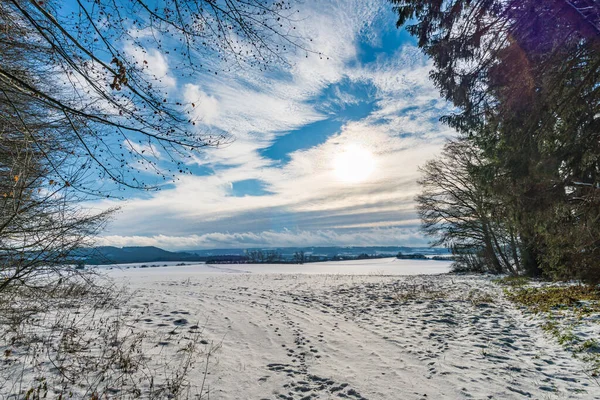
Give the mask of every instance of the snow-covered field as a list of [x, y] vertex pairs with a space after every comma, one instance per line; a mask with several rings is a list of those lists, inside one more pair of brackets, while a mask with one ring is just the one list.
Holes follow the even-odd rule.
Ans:
[[[120, 278], [132, 276], [137, 281], [142, 278], [154, 276], [162, 276], [166, 273], [162, 268], [168, 268], [168, 276], [179, 275], [187, 275], [237, 273], [272, 274], [322, 274], [365, 275], [406, 275], [439, 274], [449, 272], [450, 262], [429, 260], [402, 260], [394, 258], [327, 262], [303, 264], [224, 264], [186, 263], [182, 266], [177, 266], [178, 262], [137, 263], [116, 265], [100, 266], [101, 269], [110, 269], [112, 276]], [[143, 265], [148, 266], [137, 271]]]
[[[191, 265], [178, 267], [105, 269], [111, 278], [128, 286], [134, 293], [128, 305], [131, 309], [128, 329], [143, 333], [145, 359], [179, 357], [185, 342], [200, 333], [204, 354], [188, 375], [190, 397], [219, 400], [262, 399], [473, 399], [600, 399], [600, 386], [594, 378], [586, 376], [583, 365], [542, 332], [539, 321], [529, 319], [503, 298], [502, 290], [487, 277], [447, 275], [448, 262], [383, 259], [299, 265]], [[156, 375], [157, 382], [170, 374], [166, 369]]]
[[148, 309], [147, 318], [139, 322], [142, 329], [172, 331], [175, 321], [182, 332], [192, 325], [204, 327], [203, 335], [208, 342], [222, 344], [210, 360], [205, 388], [210, 388], [211, 399], [440, 399], [473, 398], [477, 399], [558, 398], [600, 399], [600, 385], [584, 374], [582, 365], [544, 335], [536, 323], [528, 320], [502, 297], [501, 290], [486, 278], [414, 274], [438, 274], [448, 271], [447, 262], [384, 259], [300, 265], [226, 265], [114, 270], [109, 271], [114, 278], [128, 280], [137, 293], [134, 301]]

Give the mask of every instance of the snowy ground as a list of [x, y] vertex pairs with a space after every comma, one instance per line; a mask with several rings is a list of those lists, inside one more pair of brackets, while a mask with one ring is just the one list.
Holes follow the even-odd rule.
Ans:
[[193, 265], [176, 267], [107, 269], [113, 280], [127, 284], [135, 293], [129, 305], [133, 311], [129, 328], [145, 335], [145, 351], [149, 357], [179, 356], [183, 342], [196, 332], [200, 332], [205, 350], [217, 349], [190, 371], [191, 396], [214, 399], [372, 399], [600, 399], [600, 386], [593, 378], [585, 375], [583, 365], [572, 357], [540, 329], [540, 322], [526, 317], [503, 298], [502, 290], [486, 277], [447, 275], [448, 262], [382, 259], [301, 265]]
[[[177, 266], [178, 262], [137, 263], [105, 266], [101, 266], [102, 269], [112, 268], [112, 276], [120, 278], [127, 277], [134, 277], [136, 281], [143, 277], [161, 276], [166, 273], [161, 269], [168, 267], [168, 276], [183, 275], [237, 273], [272, 274], [332, 274], [355, 275], [404, 275], [441, 274], [449, 271], [450, 262], [429, 260], [402, 260], [394, 258], [384, 258], [382, 259], [324, 262], [299, 265], [295, 264], [221, 264], [187, 263], [183, 266]], [[144, 264], [149, 268], [140, 268], [144, 271], [133, 271], [138, 269]]]
[[207, 385], [213, 399], [441, 399], [474, 398], [478, 399], [557, 398], [600, 399], [600, 385], [582, 373], [583, 366], [543, 334], [537, 323], [529, 320], [502, 298], [501, 290], [486, 278], [415, 274], [437, 274], [447, 271], [449, 263], [434, 261], [384, 260], [327, 263], [297, 266], [230, 265], [116, 270], [111, 271], [112, 277], [128, 280], [137, 293], [136, 302], [148, 306], [148, 317], [140, 324], [151, 330], [170, 330], [183, 314], [190, 325], [197, 324], [204, 327], [203, 335], [210, 342], [223, 344], [210, 361]]

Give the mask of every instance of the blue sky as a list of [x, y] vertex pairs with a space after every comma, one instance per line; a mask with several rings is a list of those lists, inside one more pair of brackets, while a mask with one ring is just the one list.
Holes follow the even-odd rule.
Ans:
[[[105, 245], [154, 245], [173, 250], [234, 247], [322, 245], [427, 245], [427, 239], [422, 236], [414, 207], [419, 166], [439, 152], [444, 140], [455, 133], [437, 120], [451, 110], [428, 79], [430, 63], [415, 46], [415, 41], [403, 30], [395, 29], [395, 17], [387, 1], [330, 0], [308, 0], [299, 5], [302, 17], [297, 26], [302, 35], [312, 38], [311, 46], [328, 57], [308, 56], [301, 52], [286, 54], [289, 64], [265, 72], [246, 70], [218, 74], [200, 74], [183, 80], [171, 72], [178, 59], [148, 47], [153, 73], [160, 76], [168, 91], [196, 104], [192, 112], [201, 122], [197, 128], [203, 132], [227, 133], [233, 140], [230, 144], [206, 151], [185, 161], [193, 174], [183, 176], [157, 193], [126, 192], [127, 199], [100, 202], [101, 207], [118, 205], [122, 208], [97, 243]], [[164, 155], [157, 149], [151, 149], [159, 165]]]

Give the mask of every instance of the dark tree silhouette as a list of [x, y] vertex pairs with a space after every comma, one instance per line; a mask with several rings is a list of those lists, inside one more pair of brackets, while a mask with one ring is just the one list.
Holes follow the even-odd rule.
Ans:
[[[600, 4], [586, 0], [515, 1], [485, 0], [392, 0], [399, 17], [398, 25], [406, 25], [409, 32], [418, 38], [419, 45], [435, 64], [430, 75], [444, 97], [458, 107], [457, 112], [443, 119], [472, 141], [495, 166], [502, 183], [491, 186], [488, 194], [512, 209], [509, 222], [516, 225], [520, 242], [519, 256], [524, 270], [531, 275], [566, 276], [559, 271], [570, 271], [569, 276], [600, 276], [600, 272], [593, 261], [599, 257], [600, 179], [600, 92], [598, 85], [600, 79]], [[556, 241], [557, 235], [562, 238], [587, 237], [576, 241]]]
[[518, 274], [519, 270], [519, 258], [517, 254], [517, 238], [513, 227], [506, 222], [509, 218], [504, 214], [510, 211], [488, 194], [490, 178], [495, 178], [488, 161], [482, 156], [482, 152], [466, 139], [448, 142], [439, 158], [429, 161], [421, 168], [422, 176], [419, 182], [423, 191], [417, 196], [418, 212], [422, 222], [423, 231], [433, 239], [433, 245], [443, 245], [451, 249], [455, 255], [473, 254], [482, 259], [477, 261], [472, 258], [458, 257], [457, 264], [473, 263], [473, 266], [457, 265], [457, 269], [471, 269], [486, 270], [496, 273]]

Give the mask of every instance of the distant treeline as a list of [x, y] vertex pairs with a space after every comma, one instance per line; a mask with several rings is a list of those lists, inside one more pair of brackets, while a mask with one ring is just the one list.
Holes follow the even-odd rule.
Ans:
[[438, 256], [428, 257], [423, 254], [419, 253], [411, 254], [405, 254], [401, 252], [399, 252], [396, 256], [396, 258], [400, 259], [415, 260], [425, 260], [448, 261], [455, 261], [455, 257], [450, 255], [448, 256]]
[[270, 250], [262, 250], [258, 249], [246, 250], [241, 254], [230, 254], [200, 255], [192, 253], [176, 252], [171, 252], [151, 246], [143, 247], [129, 247], [119, 248], [107, 246], [98, 248], [78, 249], [72, 252], [69, 258], [69, 264], [82, 266], [87, 265], [112, 264], [143, 263], [157, 263], [178, 261], [187, 262], [205, 262], [209, 264], [299, 264], [330, 261], [375, 259], [391, 257], [402, 259], [424, 260], [428, 259], [439, 260], [453, 260], [452, 255], [444, 256], [440, 255], [428, 256], [421, 253], [406, 252], [390, 253], [370, 253], [364, 252], [357, 254], [312, 254], [301, 250], [290, 253], [283, 253], [280, 249]]
[[[247, 251], [245, 255], [220, 255], [211, 257], [206, 259], [206, 264], [299, 264], [330, 261], [355, 260], [377, 259], [394, 257], [393, 254], [373, 254], [363, 253], [356, 255], [340, 255], [328, 256], [307, 254], [302, 251], [296, 252], [291, 256], [284, 256], [281, 252], [274, 250], [254, 250]], [[438, 256], [428, 257], [422, 253], [411, 254], [407, 254], [400, 252], [395, 255], [397, 259], [418, 260], [431, 260], [450, 261], [454, 260], [454, 256]]]
[[[426, 258], [447, 260], [450, 254], [446, 249], [417, 247], [415, 248], [403, 247], [313, 247], [301, 248], [297, 247], [266, 249], [229, 249], [201, 250], [182, 252], [173, 252], [151, 246], [137, 246], [120, 248], [109, 246], [90, 248], [81, 248], [71, 251], [66, 258], [66, 263], [72, 265], [98, 265], [140, 263], [189, 262], [204, 262], [214, 264], [243, 264], [248, 263], [265, 264], [270, 263], [297, 264], [328, 261], [374, 259], [388, 257], [394, 257], [410, 259], [422, 259]], [[30, 257], [34, 258], [38, 254], [32, 252]]]
[[292, 256], [287, 256], [276, 250], [248, 250], [245, 255], [220, 255], [211, 257], [206, 259], [206, 264], [299, 264], [330, 261], [355, 260], [387, 258], [395, 256], [392, 254], [370, 254], [364, 253], [357, 255], [338, 255], [330, 256], [306, 254], [304, 251], [295, 252]]

